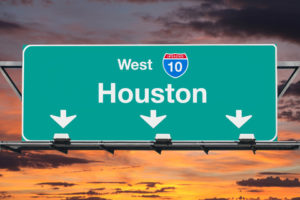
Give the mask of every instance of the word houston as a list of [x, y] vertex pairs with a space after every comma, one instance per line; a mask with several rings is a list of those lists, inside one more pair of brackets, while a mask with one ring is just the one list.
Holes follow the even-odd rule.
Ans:
[[104, 103], [104, 99], [108, 98], [110, 103], [116, 103], [117, 98], [120, 103], [131, 103], [133, 100], [137, 103], [164, 103], [166, 99], [168, 103], [173, 103], [177, 102], [182, 103], [187, 103], [191, 101], [194, 103], [207, 103], [207, 91], [203, 88], [193, 88], [191, 92], [189, 89], [185, 88], [174, 89], [171, 84], [167, 84], [167, 87], [163, 89], [161, 88], [154, 88], [150, 90], [149, 88], [144, 88], [143, 91], [139, 88], [135, 88], [134, 90], [127, 88], [122, 88], [117, 91], [116, 83], [111, 83], [109, 88], [104, 88], [104, 83], [99, 83], [98, 87], [99, 97], [98, 99], [99, 103]]

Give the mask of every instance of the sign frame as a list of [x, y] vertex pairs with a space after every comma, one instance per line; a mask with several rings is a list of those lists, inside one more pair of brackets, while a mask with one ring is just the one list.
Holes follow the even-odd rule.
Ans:
[[[27, 45], [23, 48], [22, 55], [23, 59], [22, 60], [22, 64], [23, 68], [22, 73], [22, 126], [21, 130], [22, 134], [22, 138], [26, 141], [51, 141], [49, 140], [30, 140], [25, 137], [24, 132], [24, 103], [25, 95], [24, 91], [25, 83], [25, 78], [24, 74], [25, 70], [25, 63], [24, 65], [25, 58], [24, 54], [27, 48], [34, 46], [99, 46], [103, 47], [108, 46], [108, 47], [115, 46], [188, 46], [243, 46], [271, 46], [275, 47], [275, 64], [274, 68], [275, 72], [275, 108], [275, 134], [273, 138], [269, 140], [259, 140], [257, 141], [264, 142], [270, 142], [275, 141], [278, 137], [278, 110], [277, 106], [278, 102], [278, 92], [277, 83], [278, 79], [277, 70], [277, 45], [271, 44], [108, 44], [110, 45], [103, 44], [105, 45], [99, 44], [50, 44], [52, 45], [44, 44], [34, 44], [32, 45]], [[175, 140], [173, 141], [198, 142], [210, 142], [231, 141], [236, 141], [234, 140]], [[137, 142], [150, 141], [148, 140], [100, 140], [102, 141], [119, 143], [117, 142], [127, 142], [125, 141], [133, 142]], [[71, 137], [72, 141], [100, 141], [98, 140], [73, 140]], [[253, 134], [255, 135], [255, 131]], [[170, 133], [171, 135], [172, 137], [172, 133]]]

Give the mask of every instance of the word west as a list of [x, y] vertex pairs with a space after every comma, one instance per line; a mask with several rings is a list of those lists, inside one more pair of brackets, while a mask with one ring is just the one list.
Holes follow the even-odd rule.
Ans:
[[123, 58], [122, 63], [120, 59], [118, 59], [118, 63], [120, 70], [124, 70], [122, 69], [128, 70], [132, 69], [133, 70], [152, 70], [152, 62], [150, 58], [147, 62], [145, 61], [140, 62], [134, 61], [131, 60], [133, 59], [126, 60], [128, 59], [124, 59]]
[[174, 89], [171, 84], [167, 84], [167, 88], [152, 88], [154, 89], [144, 88], [143, 90], [139, 88], [132, 89], [128, 88], [122, 88], [118, 91], [117, 88], [116, 83], [111, 83], [109, 88], [104, 88], [104, 83], [98, 83], [98, 103], [104, 103], [104, 99], [110, 103], [116, 103], [117, 100], [122, 103], [131, 103], [133, 100], [137, 103], [151, 103], [149, 102], [160, 104], [158, 103], [163, 103], [166, 101], [169, 103], [186, 103], [190, 102], [195, 103], [207, 103], [207, 91], [203, 88], [193, 88], [191, 92], [189, 89], [185, 88]]

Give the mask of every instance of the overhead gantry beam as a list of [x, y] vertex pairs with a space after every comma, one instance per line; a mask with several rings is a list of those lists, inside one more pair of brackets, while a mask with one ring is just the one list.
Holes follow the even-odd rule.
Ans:
[[180, 151], [193, 150], [204, 151], [207, 155], [209, 151], [215, 151], [224, 150], [228, 151], [243, 150], [249, 150], [254, 152], [262, 150], [300, 150], [300, 141], [289, 141], [267, 142], [243, 143], [236, 141], [229, 142], [225, 141], [212, 142], [206, 141], [173, 141], [172, 143], [164, 144], [158, 144], [154, 141], [135, 141], [119, 142], [111, 141], [113, 142], [95, 141], [72, 141], [68, 143], [64, 144], [63, 143], [57, 144], [53, 141], [45, 141], [37, 142], [39, 141], [27, 142], [8, 142], [2, 141], [0, 144], [1, 149], [12, 150], [10, 151], [19, 152], [26, 150], [57, 150], [61, 152], [66, 153], [70, 150], [104, 150], [113, 153], [117, 150], [130, 150], [151, 151], [155, 151], [159, 153], [163, 151], [175, 150]]

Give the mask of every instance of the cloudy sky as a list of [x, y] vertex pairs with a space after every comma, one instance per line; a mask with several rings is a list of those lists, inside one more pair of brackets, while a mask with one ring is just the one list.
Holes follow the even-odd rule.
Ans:
[[[68, 200], [147, 199], [205, 199], [209, 200], [250, 199], [268, 199], [272, 200], [283, 199], [300, 200], [300, 151], [260, 151], [255, 155], [250, 152], [212, 152], [208, 155], [198, 151], [176, 152], [163, 152], [161, 156], [155, 152], [117, 151], [114, 155], [101, 151], [73, 151], [67, 155], [52, 151], [46, 152], [30, 151], [20, 155], [2, 150], [0, 154], [0, 199], [59, 199]], [[105, 0], [42, 0], [38, 1], [28, 0], [0, 0], [0, 60], [21, 60], [22, 45], [27, 44], [139, 44], [162, 43], [200, 44], [217, 43], [274, 43], [278, 45], [278, 60], [300, 60], [300, 1], [294, 0], [247, 0]], [[298, 76], [278, 106], [279, 118], [279, 140], [300, 140], [300, 77]], [[4, 80], [0, 76], [0, 140], [21, 140], [21, 103]], [[21, 87], [21, 70], [8, 70], [17, 83]], [[279, 87], [291, 71], [279, 71]]]

